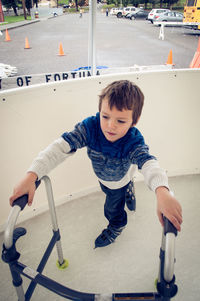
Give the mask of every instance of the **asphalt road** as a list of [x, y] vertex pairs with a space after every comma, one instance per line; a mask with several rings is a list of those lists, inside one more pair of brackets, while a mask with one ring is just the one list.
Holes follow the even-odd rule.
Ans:
[[[17, 67], [18, 71], [18, 75], [23, 75], [70, 71], [76, 68], [88, 65], [88, 38], [89, 14], [85, 13], [81, 19], [78, 14], [68, 14], [50, 19], [42, 20], [40, 22], [13, 29], [9, 31], [11, 41], [6, 43], [1, 35], [0, 39], [0, 62]], [[144, 66], [165, 64], [169, 52], [172, 48], [173, 58], [173, 62], [176, 68], [188, 68], [191, 61], [197, 48], [200, 33], [180, 27], [165, 27], [165, 40], [159, 40], [159, 34], [160, 28], [153, 25], [145, 20], [136, 20], [132, 21], [125, 19], [119, 19], [114, 16], [107, 17], [98, 11], [96, 26], [96, 56], [97, 66], [106, 66], [110, 68], [117, 67], [128, 67], [136, 65]], [[58, 56], [60, 41], [62, 44], [65, 56]], [[31, 49], [24, 49], [25, 45], [25, 38], [27, 36]]]

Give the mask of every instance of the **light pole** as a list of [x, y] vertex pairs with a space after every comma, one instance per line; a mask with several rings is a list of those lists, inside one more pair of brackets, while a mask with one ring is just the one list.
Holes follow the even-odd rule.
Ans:
[[95, 0], [90, 0], [89, 3], [89, 30], [88, 49], [88, 65], [91, 66], [91, 75], [95, 75], [96, 73], [96, 46], [95, 42], [96, 36], [96, 17], [97, 1]]

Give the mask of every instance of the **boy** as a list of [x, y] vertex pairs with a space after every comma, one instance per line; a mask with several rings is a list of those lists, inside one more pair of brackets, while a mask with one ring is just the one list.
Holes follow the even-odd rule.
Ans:
[[35, 188], [35, 181], [46, 174], [78, 149], [86, 146], [88, 155], [91, 160], [94, 171], [98, 178], [102, 191], [106, 194], [106, 198], [104, 208], [104, 215], [108, 220], [109, 224], [95, 240], [95, 247], [103, 247], [113, 243], [127, 223], [127, 214], [124, 208], [126, 203], [130, 211], [135, 209], [132, 178], [137, 166], [144, 177], [145, 181], [151, 190], [155, 191], [157, 199], [157, 213], [162, 226], [163, 222], [162, 215], [165, 215], [174, 225], [179, 232], [181, 230], [182, 216], [180, 203], [170, 194], [166, 173], [160, 167], [155, 157], [149, 154], [148, 147], [145, 143], [142, 135], [135, 127], [140, 117], [142, 111], [144, 100], [144, 96], [140, 88], [130, 81], [124, 80], [119, 80], [110, 84], [104, 89], [99, 97], [99, 112], [95, 116], [89, 117], [76, 125], [73, 131], [66, 132], [43, 151], [39, 153], [38, 157], [34, 160], [25, 177], [14, 190], [13, 196], [10, 199], [10, 205], [17, 198], [22, 195], [27, 193], [29, 195], [28, 204], [32, 204]]

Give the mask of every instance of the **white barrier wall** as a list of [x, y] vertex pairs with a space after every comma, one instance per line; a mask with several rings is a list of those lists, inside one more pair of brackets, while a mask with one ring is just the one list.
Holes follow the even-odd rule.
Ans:
[[[65, 131], [71, 130], [75, 124], [88, 116], [96, 113], [98, 106], [98, 95], [103, 87], [114, 80], [123, 79], [130, 79], [140, 86], [145, 95], [145, 103], [142, 116], [137, 127], [142, 131], [151, 153], [158, 157], [161, 166], [167, 170], [169, 176], [196, 173], [200, 173], [200, 158], [199, 154], [200, 146], [199, 138], [200, 120], [199, 116], [200, 108], [199, 86], [200, 80], [200, 69], [187, 69], [185, 70], [157, 71], [134, 73], [107, 75], [53, 83], [8, 90], [0, 93], [0, 135], [1, 139], [0, 174], [0, 195], [1, 199], [0, 226], [2, 230], [10, 210], [8, 200], [14, 186], [23, 176], [37, 153], [58, 137]], [[90, 162], [86, 154], [86, 149], [82, 149], [49, 174], [53, 183], [53, 187], [56, 203], [82, 195], [98, 189], [98, 183], [93, 173]], [[26, 208], [21, 215], [22, 219], [38, 214], [47, 208], [46, 198], [44, 192], [44, 187], [40, 187], [37, 193], [34, 204], [31, 208]]]

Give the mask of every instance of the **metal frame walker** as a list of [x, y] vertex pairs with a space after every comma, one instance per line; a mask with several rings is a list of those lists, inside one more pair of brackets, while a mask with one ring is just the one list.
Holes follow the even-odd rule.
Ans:
[[[35, 289], [38, 284], [67, 299], [79, 301], [109, 301], [146, 300], [169, 301], [176, 295], [178, 289], [175, 283], [174, 269], [175, 257], [175, 239], [177, 232], [173, 225], [165, 217], [165, 225], [163, 230], [161, 247], [160, 250], [160, 262], [158, 278], [156, 284], [157, 292], [137, 293], [117, 293], [105, 294], [85, 293], [73, 290], [60, 284], [57, 282], [43, 275], [42, 272], [55, 245], [56, 245], [58, 257], [58, 266], [64, 269], [67, 265], [67, 261], [63, 259], [63, 254], [61, 245], [60, 234], [57, 222], [54, 200], [50, 178], [45, 175], [42, 179], [45, 183], [51, 218], [53, 231], [53, 235], [39, 264], [36, 270], [19, 262], [20, 255], [15, 246], [17, 240], [22, 236], [26, 234], [26, 229], [22, 228], [15, 228], [15, 225], [20, 212], [26, 205], [29, 197], [25, 195], [17, 199], [14, 203], [7, 221], [6, 228], [4, 234], [4, 241], [2, 253], [2, 258], [4, 262], [8, 263], [12, 277], [14, 287], [15, 287], [19, 301], [26, 301], [30, 300]], [[21, 275], [25, 276], [31, 280], [25, 294], [22, 285], [23, 281]], [[40, 184], [40, 180], [36, 182], [36, 187]]]

